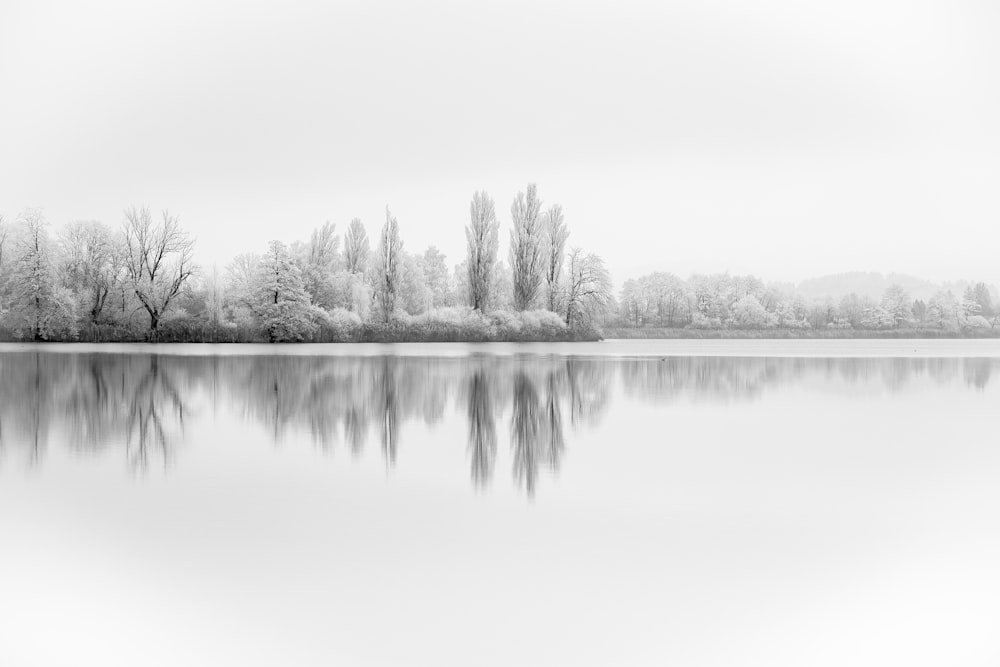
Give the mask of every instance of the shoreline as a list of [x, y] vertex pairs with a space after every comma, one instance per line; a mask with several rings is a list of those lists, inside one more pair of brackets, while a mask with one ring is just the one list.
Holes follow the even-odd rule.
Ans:
[[896, 340], [961, 340], [1000, 339], [1000, 328], [968, 330], [964, 332], [929, 329], [860, 330], [848, 329], [698, 329], [676, 328], [641, 328], [609, 327], [602, 330], [603, 338], [607, 340], [787, 340], [805, 339], [810, 340], [866, 340], [873, 339]]

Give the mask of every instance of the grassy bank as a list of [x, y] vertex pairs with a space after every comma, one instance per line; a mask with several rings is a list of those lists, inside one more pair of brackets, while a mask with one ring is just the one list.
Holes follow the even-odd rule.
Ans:
[[1000, 338], [1000, 328], [988, 329], [973, 329], [963, 332], [952, 331], [930, 328], [906, 328], [885, 330], [825, 329], [766, 329], [760, 330], [726, 329], [652, 328], [611, 328], [603, 328], [602, 334], [605, 339], [885, 339], [932, 338], [941, 339], [956, 338]]

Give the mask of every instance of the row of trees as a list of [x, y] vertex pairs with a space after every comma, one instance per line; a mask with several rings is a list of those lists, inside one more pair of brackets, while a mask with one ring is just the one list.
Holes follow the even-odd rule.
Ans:
[[758, 277], [723, 274], [695, 275], [686, 281], [668, 273], [653, 273], [625, 283], [621, 291], [617, 311], [618, 323], [625, 326], [757, 329], [780, 328], [845, 328], [869, 330], [927, 327], [956, 331], [972, 328], [987, 328], [997, 325], [999, 312], [994, 307], [990, 289], [982, 282], [971, 285], [959, 297], [950, 291], [940, 291], [928, 300], [912, 299], [905, 289], [898, 285], [889, 286], [879, 300], [851, 293], [838, 299], [830, 298], [808, 301], [790, 289], [767, 285]]
[[256, 331], [269, 341], [310, 340], [320, 329], [393, 324], [446, 309], [481, 314], [546, 310], [558, 315], [566, 328], [586, 327], [611, 304], [611, 282], [600, 256], [566, 246], [569, 234], [560, 205], [544, 210], [533, 183], [513, 199], [509, 258], [506, 264], [499, 258], [499, 225], [493, 200], [485, 191], [473, 194], [466, 230], [467, 252], [463, 262], [449, 269], [445, 256], [434, 245], [419, 253], [406, 252], [397, 218], [388, 209], [374, 248], [362, 220], [353, 218], [342, 237], [330, 221], [313, 231], [307, 242], [272, 241], [264, 252], [239, 254], [223, 271], [199, 269], [194, 263], [194, 240], [167, 211], [156, 221], [148, 208], [129, 207], [118, 230], [96, 221], [73, 222], [53, 236], [39, 209], [25, 210], [11, 226], [0, 217], [0, 311], [3, 325], [19, 337], [37, 340], [75, 338], [81, 329], [142, 330], [155, 340], [165, 323], [200, 331], [242, 327]]

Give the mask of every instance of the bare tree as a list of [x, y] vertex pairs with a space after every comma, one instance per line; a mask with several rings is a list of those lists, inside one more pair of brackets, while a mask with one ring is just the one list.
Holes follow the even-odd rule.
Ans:
[[386, 221], [381, 232], [374, 269], [374, 277], [375, 294], [383, 319], [387, 324], [392, 319], [401, 285], [402, 274], [401, 269], [403, 245], [399, 235], [398, 222], [386, 207]]
[[226, 267], [226, 290], [234, 306], [248, 314], [255, 314], [257, 303], [257, 286], [260, 270], [261, 259], [259, 255], [252, 253], [242, 253], [234, 258]]
[[346, 270], [351, 273], [362, 273], [366, 271], [370, 255], [370, 244], [368, 236], [360, 218], [353, 218], [345, 235], [345, 243], [344, 254]]
[[159, 322], [193, 271], [193, 239], [180, 228], [177, 217], [164, 212], [162, 224], [154, 224], [148, 207], [137, 208], [133, 206], [125, 211], [125, 221], [123, 226], [124, 246], [124, 266], [127, 279], [142, 307], [150, 316], [150, 336], [156, 338]]
[[528, 184], [526, 193], [522, 192], [518, 193], [511, 207], [513, 225], [510, 248], [510, 261], [513, 279], [513, 305], [516, 310], [528, 310], [534, 306], [542, 283], [544, 262], [542, 243], [542, 227], [540, 219], [541, 203], [537, 196], [536, 184]]
[[560, 304], [559, 284], [563, 267], [565, 247], [569, 234], [563, 215], [561, 206], [557, 204], [550, 207], [544, 218], [546, 237], [546, 252], [545, 277], [547, 288], [547, 308], [553, 312], [559, 312]]
[[336, 236], [336, 225], [327, 220], [322, 227], [313, 230], [308, 246], [307, 262], [312, 265], [318, 265], [330, 270], [335, 269], [338, 258], [340, 238]]
[[495, 278], [498, 250], [499, 223], [497, 222], [493, 200], [484, 190], [474, 193], [470, 207], [470, 223], [465, 230], [467, 241], [467, 260], [466, 264], [470, 305], [475, 309], [484, 312], [491, 306], [490, 299], [491, 291]]
[[587, 322], [608, 307], [612, 294], [610, 277], [602, 259], [597, 255], [590, 253], [584, 254], [580, 248], [574, 248], [568, 254], [568, 282], [566, 294], [566, 322], [570, 327]]

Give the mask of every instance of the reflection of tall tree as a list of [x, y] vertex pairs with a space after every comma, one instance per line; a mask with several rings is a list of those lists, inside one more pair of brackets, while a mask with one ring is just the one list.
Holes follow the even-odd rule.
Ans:
[[172, 440], [169, 434], [167, 420], [172, 417], [183, 429], [185, 414], [185, 404], [169, 368], [164, 368], [159, 355], [148, 355], [148, 369], [141, 375], [127, 403], [128, 413], [126, 429], [126, 449], [129, 460], [134, 468], [145, 469], [154, 452], [159, 452], [165, 466], [170, 461]]
[[3, 438], [6, 446], [17, 444], [26, 450], [28, 463], [35, 466], [42, 460], [48, 440], [48, 434], [53, 422], [58, 422], [60, 415], [57, 393], [64, 383], [59, 381], [65, 373], [49, 356], [35, 351], [27, 354], [19, 353], [4, 355], [0, 369], [0, 407]]
[[518, 484], [523, 484], [529, 496], [533, 495], [537, 484], [542, 418], [537, 391], [533, 382], [522, 370], [516, 374], [514, 381], [513, 403], [511, 423], [512, 442], [514, 463], [514, 477]]
[[379, 419], [381, 442], [383, 455], [390, 466], [395, 464], [398, 449], [399, 409], [398, 390], [396, 372], [397, 361], [396, 357], [382, 357], [379, 372], [376, 397], [376, 413]]
[[344, 426], [345, 438], [352, 452], [355, 456], [360, 455], [364, 447], [367, 431], [367, 419], [361, 407], [356, 404], [352, 404], [344, 416]]
[[97, 451], [111, 444], [124, 443], [127, 457], [132, 466], [143, 468], [157, 451], [165, 461], [169, 459], [173, 439], [171, 435], [175, 422], [182, 425], [187, 408], [174, 375], [199, 369], [181, 357], [162, 357], [147, 355], [78, 355], [35, 353], [0, 355], [0, 420], [13, 427], [4, 431], [28, 448], [29, 458], [36, 461], [49, 438], [49, 430], [56, 427], [70, 446], [85, 451]]
[[32, 464], [37, 464], [42, 458], [42, 448], [47, 439], [44, 435], [44, 431], [47, 431], [49, 423], [49, 408], [51, 395], [45, 386], [47, 375], [43, 375], [40, 363], [40, 353], [36, 352], [33, 356], [32, 389], [30, 394], [32, 399], [30, 413], [32, 439], [30, 449], [30, 460]]
[[548, 374], [542, 425], [544, 434], [542, 455], [546, 463], [554, 470], [558, 470], [562, 455], [565, 449], [565, 442], [560, 398], [565, 392], [566, 385], [563, 373], [553, 371]]
[[571, 423], [575, 425], [582, 423], [594, 423], [607, 408], [612, 380], [617, 364], [614, 360], [600, 360], [569, 358], [564, 361], [569, 398]]
[[486, 369], [481, 368], [474, 371], [468, 385], [466, 405], [469, 423], [469, 449], [471, 460], [471, 475], [474, 485], [483, 486], [490, 481], [496, 456], [497, 438], [494, 411], [495, 394], [491, 391], [489, 374]]
[[970, 386], [974, 387], [978, 390], [984, 390], [989, 382], [994, 364], [994, 360], [986, 358], [970, 358], [963, 360], [963, 375], [966, 383]]

